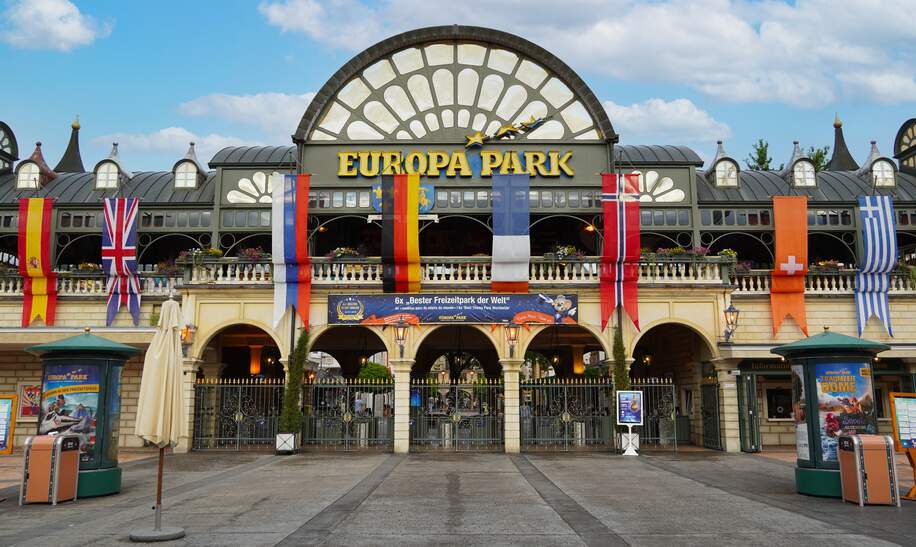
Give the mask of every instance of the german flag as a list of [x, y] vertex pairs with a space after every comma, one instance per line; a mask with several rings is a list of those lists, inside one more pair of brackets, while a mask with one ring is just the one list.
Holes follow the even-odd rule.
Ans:
[[418, 216], [419, 174], [382, 175], [382, 241], [383, 287], [384, 292], [418, 292], [420, 288], [420, 266], [418, 236]]
[[22, 327], [28, 327], [35, 318], [42, 318], [46, 326], [51, 326], [54, 322], [56, 306], [56, 276], [52, 273], [50, 253], [51, 241], [50, 235], [53, 205], [53, 198], [21, 198], [19, 206], [18, 231], [18, 247], [19, 271], [24, 281], [23, 290], [24, 295], [22, 317]]

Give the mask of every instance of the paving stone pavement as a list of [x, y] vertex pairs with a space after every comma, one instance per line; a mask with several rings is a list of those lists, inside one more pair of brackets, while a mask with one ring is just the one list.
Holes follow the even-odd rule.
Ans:
[[[837, 501], [795, 495], [791, 464], [757, 456], [702, 453], [627, 458], [605, 454], [531, 454], [516, 456], [471, 453], [394, 455], [386, 454], [311, 454], [283, 457], [264, 454], [194, 453], [167, 457], [163, 522], [187, 529], [187, 537], [168, 545], [590, 545], [830, 545], [912, 545], [916, 532], [916, 502], [905, 502], [904, 508], [855, 506]], [[58, 505], [16, 506], [17, 488], [0, 490], [8, 499], [0, 504], [0, 545], [124, 545], [131, 530], [151, 525], [156, 459], [125, 463], [122, 494]]]

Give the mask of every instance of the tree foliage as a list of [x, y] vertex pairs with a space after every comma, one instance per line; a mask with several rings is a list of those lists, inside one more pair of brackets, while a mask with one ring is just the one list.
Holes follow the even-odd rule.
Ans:
[[623, 340], [621, 327], [619, 326], [614, 329], [614, 339], [612, 348], [614, 365], [614, 385], [617, 390], [626, 390], [630, 388], [629, 372], [626, 365], [626, 355]]
[[288, 362], [288, 374], [285, 386], [282, 408], [278, 425], [279, 433], [300, 433], [302, 428], [303, 416], [299, 404], [305, 365], [308, 358], [309, 334], [306, 329], [302, 329]]
[[[772, 159], [769, 155], [768, 148], [768, 142], [762, 138], [752, 145], [752, 152], [745, 161], [746, 165], [749, 170], [756, 170], [769, 171], [772, 167]], [[776, 170], [783, 170], [784, 164], [780, 164]]]
[[829, 158], [828, 156], [830, 149], [829, 145], [819, 148], [809, 147], [807, 154], [814, 164], [817, 172], [824, 170], [829, 162]]
[[362, 380], [391, 380], [391, 373], [387, 367], [378, 363], [369, 361], [364, 365], [361, 368], [358, 374], [358, 378]]

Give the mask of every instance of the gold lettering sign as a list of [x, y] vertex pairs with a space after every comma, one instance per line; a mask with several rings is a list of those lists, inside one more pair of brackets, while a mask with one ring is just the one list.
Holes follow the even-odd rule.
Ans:
[[[444, 171], [446, 178], [474, 176], [465, 150], [458, 150], [450, 152], [439, 150], [423, 151], [411, 151], [405, 154], [397, 151], [338, 151], [339, 168], [338, 177], [364, 177], [369, 178], [384, 175], [407, 173], [433, 177], [438, 177]], [[566, 176], [571, 177], [576, 174], [571, 164], [573, 151], [526, 151], [522, 152], [508, 151], [480, 150], [481, 164], [480, 177], [490, 177], [494, 174], [514, 174], [526, 172], [533, 177], [555, 177]]]

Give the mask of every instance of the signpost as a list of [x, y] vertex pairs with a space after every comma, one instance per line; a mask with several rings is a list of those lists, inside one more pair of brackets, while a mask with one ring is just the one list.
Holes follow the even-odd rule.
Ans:
[[633, 426], [643, 426], [643, 391], [617, 391], [617, 421], [618, 425], [626, 425], [628, 428], [628, 433], [622, 434], [624, 451], [622, 455], [629, 456], [637, 456], [639, 445], [639, 435], [632, 432]]
[[[896, 450], [902, 450], [906, 452], [910, 464], [913, 469], [914, 477], [916, 479], [916, 393], [891, 392], [890, 397], [890, 403], [894, 437]], [[916, 502], [916, 485], [900, 498]]]

